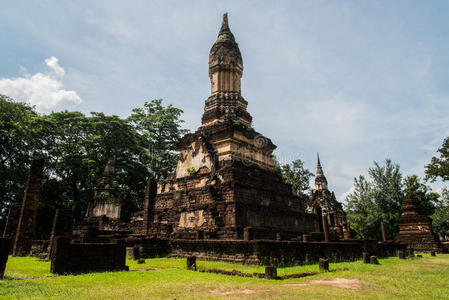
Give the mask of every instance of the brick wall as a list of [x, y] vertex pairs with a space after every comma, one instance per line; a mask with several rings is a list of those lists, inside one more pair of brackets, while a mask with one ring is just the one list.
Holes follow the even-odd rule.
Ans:
[[71, 244], [69, 238], [65, 237], [57, 237], [51, 255], [51, 272], [59, 274], [72, 273], [98, 272], [101, 271], [112, 271], [127, 270], [126, 261], [126, 250], [124, 241], [118, 241], [114, 244], [95, 243], [89, 244]]

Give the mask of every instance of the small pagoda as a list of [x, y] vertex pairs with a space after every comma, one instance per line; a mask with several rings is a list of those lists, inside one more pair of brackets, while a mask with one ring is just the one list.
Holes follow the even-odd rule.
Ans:
[[407, 198], [402, 201], [402, 213], [398, 220], [399, 228], [399, 232], [396, 238], [397, 242], [407, 243], [409, 248], [412, 248], [419, 252], [426, 252], [435, 251], [440, 252], [442, 251], [442, 247], [436, 235], [433, 233], [431, 220], [423, 211], [419, 200], [414, 198]]

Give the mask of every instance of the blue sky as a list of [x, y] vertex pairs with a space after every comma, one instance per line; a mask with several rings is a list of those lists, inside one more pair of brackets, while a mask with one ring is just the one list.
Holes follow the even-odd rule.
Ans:
[[[183, 109], [186, 128], [194, 130], [199, 126], [205, 100], [209, 96], [208, 53], [217, 36], [223, 12], [228, 12], [230, 25], [243, 55], [244, 67], [241, 92], [249, 103], [248, 108], [253, 117], [253, 127], [268, 137], [278, 146], [276, 154], [283, 163], [300, 157], [314, 173], [318, 150], [330, 186], [341, 200], [350, 189], [354, 177], [365, 173], [374, 162], [390, 158], [400, 165], [403, 175], [416, 174], [423, 176], [425, 166], [449, 133], [448, 119], [449, 105], [449, 1], [142, 1], [15, 1], [3, 2], [0, 12], [0, 92], [19, 100], [32, 102], [42, 112], [65, 109], [85, 112], [101, 111], [126, 117], [132, 109], [151, 99], [163, 98], [166, 103]], [[433, 184], [436, 190], [441, 184]]]

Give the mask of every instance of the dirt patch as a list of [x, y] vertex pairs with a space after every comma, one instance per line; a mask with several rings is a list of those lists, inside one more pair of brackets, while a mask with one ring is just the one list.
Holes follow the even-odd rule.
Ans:
[[351, 289], [357, 289], [359, 290], [363, 288], [361, 283], [360, 280], [356, 279], [336, 278], [329, 280], [313, 280], [308, 283], [310, 284], [323, 285], [342, 288]]
[[293, 283], [289, 284], [283, 284], [283, 286], [292, 287], [301, 287], [308, 286], [308, 284], [302, 283]]
[[230, 290], [226, 291], [220, 290], [214, 290], [210, 291], [211, 294], [216, 295], [247, 295], [256, 294], [260, 293], [260, 291], [248, 289], [240, 289], [238, 290]]
[[449, 264], [449, 260], [440, 259], [436, 258], [437, 259], [432, 259], [424, 261], [427, 263], [438, 264]]

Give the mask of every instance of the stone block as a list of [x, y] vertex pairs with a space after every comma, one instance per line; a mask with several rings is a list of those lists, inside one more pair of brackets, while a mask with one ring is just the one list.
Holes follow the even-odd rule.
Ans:
[[379, 262], [377, 256], [371, 256], [370, 259], [370, 263], [373, 264], [379, 264]]
[[273, 266], [269, 266], [265, 267], [265, 278], [268, 279], [276, 279], [277, 277], [277, 268]]
[[192, 270], [196, 271], [197, 269], [196, 260], [196, 256], [190, 256], [188, 257], [187, 258], [187, 268], [188, 270]]
[[329, 270], [329, 260], [325, 258], [320, 258], [319, 261], [319, 270], [322, 272], [328, 272]]
[[370, 263], [370, 254], [366, 252], [364, 252], [363, 251], [362, 256], [363, 263], [367, 264]]

